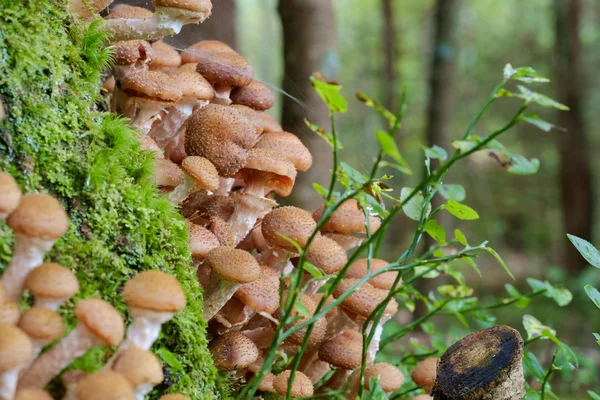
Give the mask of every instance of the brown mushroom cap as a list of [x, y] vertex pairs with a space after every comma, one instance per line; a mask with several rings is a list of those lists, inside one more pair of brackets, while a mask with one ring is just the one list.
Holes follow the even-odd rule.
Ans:
[[319, 350], [319, 358], [337, 367], [348, 370], [352, 370], [357, 368], [361, 365], [363, 341], [362, 335], [356, 331], [346, 329], [337, 335], [323, 343]]
[[112, 55], [117, 65], [130, 65], [134, 64], [139, 60], [149, 62], [154, 58], [154, 51], [150, 43], [144, 40], [129, 40], [127, 41], [121, 41], [113, 42], [112, 45], [114, 48]]
[[123, 319], [117, 310], [103, 300], [95, 298], [88, 298], [78, 302], [75, 308], [75, 314], [80, 324], [84, 324], [89, 330], [104, 341], [106, 345], [115, 346], [123, 340], [125, 329]]
[[[310, 347], [316, 345], [324, 339], [327, 331], [327, 320], [323, 317], [317, 320], [314, 324], [313, 329], [307, 343]], [[288, 339], [289, 343], [299, 345], [303, 342], [309, 327], [305, 327], [291, 335]], [[312, 316], [316, 312], [317, 304], [310, 296], [303, 296], [300, 300]], [[296, 325], [303, 323], [308, 319], [306, 316], [301, 316], [299, 320], [293, 324]], [[293, 315], [298, 315], [296, 311], [294, 311]]]
[[[366, 233], [365, 221], [365, 216], [356, 199], [348, 199], [335, 211], [329, 221], [322, 227], [322, 231], [333, 231], [348, 235], [354, 233]], [[374, 216], [369, 216], [369, 225], [371, 234], [375, 233], [382, 223], [379, 218]], [[317, 221], [319, 220], [325, 207], [322, 204], [313, 214], [313, 218]]]
[[57, 313], [48, 309], [40, 307], [33, 307], [22, 315], [18, 325], [27, 335], [33, 339], [50, 340], [54, 340], [60, 338], [65, 330], [61, 316]]
[[231, 47], [222, 42], [215, 40], [204, 40], [193, 44], [188, 47], [181, 52], [182, 60], [183, 64], [193, 63], [197, 64], [197, 63], [201, 58], [206, 56], [206, 53], [215, 52], [228, 52], [234, 54], [238, 54]]
[[370, 389], [370, 379], [379, 377], [379, 384], [384, 392], [392, 392], [397, 390], [404, 384], [404, 376], [400, 370], [396, 366], [386, 363], [376, 363], [366, 367], [365, 372], [365, 381], [367, 389]]
[[219, 186], [220, 179], [216, 168], [208, 159], [198, 156], [187, 156], [182, 163], [182, 169], [195, 180], [198, 187], [205, 190], [212, 191], [216, 190]]
[[116, 372], [108, 370], [102, 370], [88, 376], [80, 381], [75, 391], [78, 400], [133, 400], [135, 397], [134, 392], [129, 383], [122, 375]]
[[175, 187], [182, 183], [184, 178], [184, 173], [182, 169], [176, 164], [170, 160], [161, 158], [155, 161], [155, 169], [153, 177], [153, 181], [156, 186], [167, 187]]
[[258, 312], [264, 312], [271, 314], [275, 312], [279, 306], [280, 295], [279, 291], [280, 285], [279, 275], [272, 269], [267, 267], [262, 267], [260, 278], [254, 281], [243, 284], [236, 292], [233, 296], [240, 300], [253, 311]]
[[209, 251], [220, 246], [218, 239], [207, 228], [191, 223], [188, 226], [188, 231], [190, 243], [190, 250], [193, 258], [204, 258]]
[[[397, 274], [396, 272], [385, 272], [367, 281], [373, 286], [380, 289], [384, 289], [388, 290], [392, 288], [395, 279]], [[367, 275], [368, 267], [368, 258], [364, 258], [356, 261], [351, 265], [345, 277], [350, 278], [360, 279]], [[371, 264], [371, 274], [389, 265], [389, 262], [381, 259], [372, 259]]]
[[[343, 301], [340, 307], [366, 318], [373, 312], [378, 305], [384, 301], [388, 294], [387, 290], [378, 289], [367, 283], [363, 283], [359, 288]], [[335, 289], [333, 294], [335, 298], [339, 297], [359, 281], [359, 279], [344, 279]], [[398, 306], [395, 300], [391, 300], [388, 304], [385, 310], [385, 314], [392, 315], [397, 312]]]
[[150, 383], [156, 385], [162, 382], [164, 378], [162, 367], [159, 360], [152, 352], [141, 349], [135, 346], [131, 346], [122, 351], [117, 355], [112, 368], [114, 371], [124, 376], [133, 388], [146, 383]]
[[341, 270], [347, 264], [347, 256], [345, 251], [333, 240], [324, 236], [318, 235], [313, 241], [308, 249], [307, 256], [307, 261], [316, 266], [327, 274], [333, 274]]
[[[297, 370], [292, 384], [291, 397], [301, 397], [312, 396], [314, 392], [314, 386], [308, 377], [303, 373]], [[286, 395], [288, 390], [288, 384], [291, 374], [291, 370], [287, 370], [274, 377], [273, 383], [273, 387], [278, 394], [282, 395]]]
[[179, 53], [172, 47], [163, 41], [159, 41], [152, 44], [152, 48], [154, 52], [154, 55], [150, 63], [150, 69], [171, 68], [176, 68], [180, 66], [181, 62], [181, 57]]
[[114, 0], [98, 0], [86, 2], [85, 3], [81, 0], [73, 0], [70, 4], [70, 10], [79, 17], [83, 19], [87, 19], [93, 17], [98, 13], [110, 5]]
[[263, 128], [263, 123], [261, 118], [256, 111], [246, 106], [237, 104], [229, 105], [230, 108], [234, 109], [247, 118], [255, 128], [256, 135], [257, 139], [262, 132]]
[[29, 273], [25, 281], [25, 288], [32, 293], [34, 297], [59, 299], [74, 296], [79, 290], [79, 283], [72, 271], [65, 267], [55, 263], [44, 263]]
[[209, 347], [212, 354], [216, 366], [221, 369], [230, 370], [245, 368], [256, 361], [259, 356], [259, 351], [253, 341], [238, 331], [229, 331], [211, 343]]
[[121, 82], [121, 89], [131, 97], [137, 97], [167, 104], [178, 102], [182, 97], [182, 93], [176, 81], [168, 75], [160, 71], [150, 71], [140, 71], [126, 76]]
[[197, 50], [195, 51], [197, 59], [193, 59], [197, 64], [197, 71], [201, 74], [210, 82], [214, 84], [216, 83], [234, 86], [248, 86], [252, 81], [254, 74], [251, 66], [243, 57], [238, 54], [227, 51], [219, 52]]
[[153, 15], [152, 11], [142, 7], [138, 7], [125, 4], [117, 4], [111, 8], [109, 13], [105, 19], [116, 19], [120, 18], [129, 19], [144, 19], [151, 18]]
[[312, 156], [310, 152], [297, 136], [287, 132], [272, 132], [268, 133], [263, 133], [255, 147], [258, 148], [276, 151], [294, 164], [295, 168], [302, 171], [307, 171], [312, 165]]
[[6, 300], [0, 303], [0, 325], [8, 324], [9, 325], [15, 325], [19, 321], [20, 315], [20, 311], [18, 306], [16, 302]]
[[262, 120], [263, 122], [263, 133], [276, 132], [281, 132], [284, 130], [283, 129], [279, 123], [270, 115], [265, 112], [263, 112], [258, 114]]
[[15, 233], [45, 240], [55, 240], [67, 232], [69, 223], [68, 217], [58, 200], [46, 194], [27, 194], [22, 197], [18, 206], [10, 215], [7, 219], [7, 224]]
[[302, 247], [306, 246], [308, 238], [316, 228], [316, 224], [310, 217], [310, 213], [297, 207], [289, 206], [274, 209], [265, 216], [262, 223], [262, 232], [266, 240], [272, 244], [278, 246], [288, 248], [292, 247], [290, 243], [284, 238], [279, 235], [281, 234], [292, 239]]
[[33, 345], [27, 334], [20, 329], [12, 325], [0, 325], [0, 375], [26, 363], [30, 358], [33, 352]]
[[211, 0], [153, 0], [154, 6], [157, 7], [163, 7], [176, 8], [201, 13], [205, 13], [207, 18], [211, 14], [212, 6]]
[[275, 393], [275, 390], [273, 386], [273, 382], [275, 377], [275, 375], [271, 373], [267, 373], [262, 378], [258, 388], [261, 391], [266, 392]]
[[230, 97], [234, 104], [238, 104], [246, 106], [259, 111], [264, 111], [273, 107], [275, 101], [275, 97], [271, 90], [263, 83], [254, 79], [246, 87], [237, 87], [232, 90]]
[[159, 312], [168, 312], [175, 313], [180, 311], [186, 306], [187, 300], [180, 284], [175, 277], [160, 271], [152, 270], [144, 271], [133, 277], [125, 286], [122, 294], [126, 304], [130, 307]]
[[424, 389], [428, 392], [430, 392], [435, 384], [437, 372], [437, 365], [440, 358], [427, 358], [420, 362], [413, 370], [411, 374], [412, 380], [420, 387]]
[[0, 214], [9, 214], [15, 210], [19, 204], [21, 197], [21, 191], [18, 185], [12, 176], [7, 173], [0, 171]]
[[210, 104], [205, 107], [197, 109], [187, 121], [187, 130], [185, 140], [185, 149], [187, 154], [202, 156], [210, 160], [215, 166], [222, 177], [232, 177], [246, 162], [248, 149], [253, 145], [255, 137], [255, 130], [250, 121], [233, 108], [215, 104]]
[[210, 100], [214, 98], [215, 92], [211, 84], [200, 74], [193, 70], [189, 70], [186, 63], [186, 65], [173, 72], [172, 76], [176, 81], [184, 97], [191, 97], [200, 100]]
[[[259, 180], [265, 182], [265, 186], [274, 191], [277, 195], [285, 197], [290, 195], [294, 184], [297, 173], [293, 164], [281, 155], [273, 151], [262, 149], [252, 148], [247, 153], [247, 159], [243, 168], [236, 173], [236, 178], [247, 180], [260, 176]], [[267, 178], [263, 178], [266, 174]]]
[[227, 222], [222, 219], [218, 217], [210, 217], [209, 222], [208, 228], [210, 232], [214, 234], [218, 241], [221, 246], [233, 246], [233, 234], [230, 226]]
[[194, 219], [200, 219], [205, 223], [212, 217], [216, 217], [225, 221], [229, 220], [235, 209], [235, 203], [233, 199], [229, 197], [220, 195], [203, 196], [199, 202], [194, 200], [195, 196], [193, 195], [188, 198], [188, 203], [183, 205], [182, 210], [183, 217]]
[[14, 399], [15, 400], [53, 400], [51, 396], [46, 392], [42, 390], [38, 389], [30, 388], [19, 390]]
[[243, 250], [223, 246], [214, 249], [209, 252], [205, 259], [206, 265], [212, 268], [213, 272], [216, 273], [224, 279], [229, 281], [241, 283], [251, 282], [260, 278], [261, 270], [254, 257], [250, 253]]

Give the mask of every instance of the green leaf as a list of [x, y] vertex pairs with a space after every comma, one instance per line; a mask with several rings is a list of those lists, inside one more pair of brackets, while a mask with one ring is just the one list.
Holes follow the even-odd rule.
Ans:
[[547, 289], [546, 284], [543, 282], [539, 280], [532, 278], [527, 278], [526, 280], [529, 285], [534, 291], [538, 291], [542, 290]]
[[600, 400], [600, 395], [599, 395], [596, 393], [590, 390], [587, 391], [587, 392], [590, 397], [594, 400]]
[[312, 315], [308, 308], [301, 302], [298, 300], [296, 300], [294, 304], [294, 307], [301, 316], [308, 318], [310, 318]]
[[469, 246], [466, 238], [464, 234], [458, 229], [456, 229], [454, 233], [457, 241], [465, 246]]
[[388, 121], [390, 127], [395, 125], [397, 119], [395, 115], [381, 104], [364, 93], [360, 92], [356, 95], [358, 100], [362, 102], [369, 107], [373, 108]]
[[442, 285], [437, 288], [439, 293], [444, 296], [455, 298], [463, 298], [471, 296], [473, 293], [473, 289], [465, 285]]
[[542, 130], [546, 132], [550, 132], [553, 128], [556, 128], [556, 125], [553, 124], [540, 118], [537, 114], [533, 113], [529, 113], [531, 114], [526, 114], [521, 116], [520, 118], [521, 120], [537, 127]]
[[323, 139], [333, 148], [335, 143], [338, 150], [343, 149], [343, 146], [338, 136], [335, 142], [332, 134], [326, 131], [318, 125], [312, 123], [306, 119], [304, 121], [308, 128], [314, 132]]
[[159, 357], [172, 369], [181, 373], [184, 373], [184, 368], [175, 355], [165, 348], [159, 348], [156, 352]]
[[462, 220], [474, 220], [480, 218], [477, 212], [471, 208], [465, 205], [454, 200], [448, 200], [448, 202], [441, 207], [446, 210], [456, 217]]
[[[419, 220], [425, 203], [425, 199], [422, 193], [418, 191], [402, 208], [405, 214], [410, 218], [417, 221]], [[401, 189], [400, 198], [401, 202], [405, 202], [405, 201], [414, 190], [415, 189], [406, 187]], [[427, 209], [425, 215], [426, 217], [431, 211], [431, 204], [427, 203]]]
[[572, 293], [568, 289], [563, 287], [559, 288], [555, 287], [547, 281], [545, 282], [547, 290], [546, 296], [553, 299], [561, 308], [567, 305], [571, 302], [573, 298]]
[[539, 170], [540, 164], [539, 160], [535, 158], [530, 160], [523, 156], [517, 154], [513, 154], [510, 160], [510, 165], [507, 169], [508, 172], [519, 175], [528, 175], [535, 174]]
[[362, 174], [351, 166], [345, 162], [340, 162], [340, 166], [342, 171], [352, 184], [357, 185], [362, 185], [367, 181], [367, 177]]
[[315, 77], [311, 75], [310, 79], [315, 90], [328, 107], [331, 113], [343, 113], [347, 111], [347, 103], [344, 97], [339, 93], [342, 87], [340, 85], [326, 82]]
[[595, 338], [598, 344], [600, 345], [600, 334], [596, 333], [593, 333], [593, 335]]
[[585, 285], [585, 287], [584, 288], [588, 296], [594, 303], [599, 309], [600, 307], [600, 292], [595, 288], [590, 285]]
[[551, 328], [542, 324], [539, 320], [534, 317], [527, 314], [523, 316], [523, 324], [525, 329], [527, 333], [527, 340], [534, 339], [540, 337], [544, 337], [543, 333], [545, 330], [551, 332], [556, 332]]
[[463, 257], [460, 259], [467, 263], [470, 267], [472, 267], [479, 276], [482, 277], [482, 274], [479, 268], [475, 262], [469, 257]]
[[533, 68], [529, 67], [520, 67], [515, 69], [510, 64], [506, 64], [503, 75], [505, 80], [512, 79], [528, 83], [540, 82], [538, 83], [550, 82], [550, 80], [538, 74]]
[[446, 150], [440, 146], [434, 145], [435, 146], [431, 147], [422, 146], [424, 150], [425, 154], [426, 157], [432, 159], [438, 159], [444, 161], [446, 160], [448, 156]]
[[478, 145], [478, 143], [472, 140], [455, 140], [453, 141], [452, 142], [452, 146], [457, 149], [461, 151], [462, 153], [466, 153], [474, 148]]
[[560, 110], [567, 111], [571, 109], [567, 106], [562, 104], [554, 100], [549, 97], [533, 91], [521, 85], [516, 85], [521, 93], [516, 96], [526, 101], [526, 103], [534, 103], [548, 108], [552, 108]]
[[542, 335], [548, 338], [556, 344], [562, 351], [567, 361], [570, 365], [573, 370], [579, 367], [578, 359], [574, 351], [567, 345], [556, 337], [556, 332], [550, 328], [546, 327], [542, 332]]
[[420, 266], [414, 268], [415, 275], [419, 275], [425, 272], [425, 271], [429, 271], [423, 275], [423, 278], [428, 279], [432, 279], [436, 278], [440, 276], [440, 272], [435, 269], [434, 269], [430, 271], [429, 272], [430, 268], [432, 267], [424, 266]]
[[597, 268], [600, 268], [600, 251], [593, 246], [592, 244], [585, 240], [580, 238], [573, 235], [567, 234], [569, 239], [588, 263]]
[[514, 280], [516, 280], [514, 276], [499, 254], [493, 249], [489, 247], [485, 247], [484, 250], [488, 251], [501, 265], [508, 275]]
[[363, 392], [363, 395], [360, 400], [388, 400], [389, 398], [385, 392], [382, 388], [379, 383], [379, 377], [371, 377], [369, 381], [369, 390]]
[[306, 272], [307, 272], [313, 277], [318, 280], [322, 280], [326, 278], [326, 275], [318, 268], [314, 265], [306, 261], [304, 261], [303, 267]]
[[440, 244], [446, 243], [446, 234], [444, 228], [435, 220], [429, 220], [425, 226], [425, 230], [434, 240]]
[[514, 304], [519, 308], [525, 308], [529, 305], [530, 301], [530, 299], [526, 297], [522, 297], [522, 296], [518, 290], [511, 284], [505, 284], [505, 288], [509, 294], [513, 299], [520, 299]]
[[459, 184], [444, 184], [440, 186], [439, 191], [440, 195], [447, 200], [453, 200], [459, 202], [465, 201], [466, 196], [466, 192], [463, 186]]
[[323, 187], [323, 186], [316, 182], [313, 182], [312, 186], [317, 193], [322, 196], [327, 196], [328, 192], [328, 190]]
[[527, 371], [531, 373], [539, 383], [543, 382], [546, 373], [545, 372], [536, 356], [531, 352], [525, 352], [523, 359], [523, 362]]
[[413, 173], [412, 172], [409, 167], [407, 162], [402, 156], [399, 151], [393, 137], [386, 132], [381, 130], [376, 131], [376, 136], [379, 143], [383, 152], [388, 155], [401, 166], [404, 168], [404, 173], [409, 175]]

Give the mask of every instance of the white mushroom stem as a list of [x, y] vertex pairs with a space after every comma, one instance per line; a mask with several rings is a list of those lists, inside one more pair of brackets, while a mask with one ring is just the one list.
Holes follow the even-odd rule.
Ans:
[[[392, 317], [385, 314], [380, 321], [375, 327], [375, 332], [372, 340], [369, 344], [367, 351], [366, 364], [368, 365], [373, 363], [375, 359], [376, 355], [379, 350], [379, 344], [381, 340], [383, 329], [384, 324]], [[373, 322], [370, 322], [367, 330], [369, 335], [373, 327]]]
[[18, 381], [19, 374], [23, 367], [22, 365], [18, 367], [0, 374], [0, 399], [5, 400], [12, 400], [15, 394]]
[[165, 148], [170, 141], [179, 133], [182, 126], [191, 115], [195, 109], [205, 106], [209, 103], [207, 100], [200, 100], [193, 98], [184, 98], [179, 103], [169, 110], [167, 114], [163, 119], [160, 124], [152, 128], [149, 134], [156, 142], [160, 148]]
[[220, 184], [219, 188], [215, 191], [215, 194], [224, 196], [228, 196], [235, 182], [235, 178], [220, 178]]
[[144, 19], [120, 18], [107, 20], [108, 26], [112, 34], [112, 41], [135, 40], [152, 40], [161, 37], [174, 35], [179, 33], [183, 25], [202, 22], [209, 16], [204, 13], [200, 13], [187, 10], [164, 7], [155, 7], [155, 14], [150, 18]]
[[103, 344], [98, 339], [85, 325], [81, 324], [74, 329], [62, 340], [48, 351], [39, 356], [31, 366], [24, 373], [22, 377], [19, 381], [19, 389], [29, 387], [41, 389], [45, 387], [50, 381], [75, 359], [83, 355], [92, 347]]
[[340, 389], [348, 382], [350, 377], [352, 374], [353, 370], [347, 370], [338, 368], [335, 372], [327, 382], [326, 386], [332, 389]]
[[255, 258], [259, 264], [268, 266], [277, 272], [281, 272], [284, 267], [288, 261], [291, 253], [287, 250], [279, 248], [269, 247], [256, 255]]
[[17, 302], [20, 298], [22, 293], [25, 280], [27, 276], [33, 269], [41, 264], [45, 255], [53, 246], [56, 240], [45, 240], [16, 234], [16, 243], [13, 256], [10, 263], [2, 276], [1, 281], [5, 288], [5, 297], [10, 300]]
[[233, 88], [232, 84], [212, 83], [215, 91], [215, 96], [212, 101], [213, 103], [225, 105], [230, 105], [232, 102], [230, 95]]
[[133, 122], [132, 121], [132, 126], [139, 129], [142, 133], [144, 135], [148, 134], [153, 124], [156, 120], [160, 120], [161, 116], [161, 112], [165, 109], [164, 103], [159, 103], [151, 101], [147, 101], [139, 98], [132, 100], [137, 103], [137, 108], [138, 110]]
[[233, 237], [233, 247], [237, 246], [248, 234], [254, 226], [259, 216], [264, 212], [271, 209], [276, 205], [275, 201], [250, 193], [241, 193], [243, 194], [232, 193], [231, 196], [235, 201], [235, 208], [234, 212], [228, 221], [232, 231]]
[[241, 285], [241, 283], [234, 282], [226, 280], [213, 271], [210, 282], [205, 290], [204, 305], [204, 316], [207, 321], [213, 318], [216, 314], [231, 298]]
[[57, 311], [60, 306], [65, 302], [70, 299], [70, 295], [66, 297], [56, 298], [41, 298], [39, 297], [35, 299], [34, 306], [48, 309], [53, 311]]
[[356, 324], [342, 309], [338, 308], [336, 314], [332, 317], [327, 319], [327, 330], [326, 334], [325, 339], [331, 338], [341, 333], [344, 329], [356, 326]]
[[146, 395], [155, 387], [152, 383], [146, 382], [148, 383], [144, 383], [140, 384], [134, 388], [134, 393], [136, 400], [144, 400]]
[[21, 371], [24, 373], [26, 368], [29, 368], [34, 362], [37, 358], [41, 352], [43, 348], [52, 342], [52, 340], [44, 339], [37, 339], [31, 338], [31, 339], [33, 346], [33, 350], [32, 355], [29, 361], [22, 367]]
[[133, 345], [145, 350], [149, 350], [155, 341], [158, 339], [162, 325], [172, 319], [175, 313], [167, 312], [160, 312], [145, 310], [137, 308], [131, 308], [131, 315], [133, 319], [132, 323], [128, 328], [126, 338], [120, 347], [119, 351]]
[[184, 176], [183, 182], [179, 185], [170, 193], [168, 197], [170, 201], [176, 204], [180, 204], [184, 202], [191, 194], [195, 193], [199, 193], [198, 201], [200, 201], [200, 196], [210, 195], [212, 192], [202, 189], [198, 185], [195, 179], [186, 173]]

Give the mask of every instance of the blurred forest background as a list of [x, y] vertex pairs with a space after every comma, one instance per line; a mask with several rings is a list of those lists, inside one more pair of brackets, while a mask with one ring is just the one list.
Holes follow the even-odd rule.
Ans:
[[[546, 300], [535, 300], [526, 311], [557, 330], [560, 336], [587, 357], [579, 373], [563, 372], [559, 377], [563, 394], [597, 386], [600, 377], [596, 368], [600, 358], [591, 333], [600, 326], [600, 317], [583, 291], [584, 283], [600, 285], [600, 272], [591, 270], [566, 239], [566, 232], [600, 244], [600, 212], [596, 195], [600, 192], [600, 130], [600, 73], [600, 0], [590, 0], [214, 0], [213, 16], [202, 26], [187, 26], [177, 40], [166, 40], [180, 50], [201, 39], [220, 39], [237, 49], [254, 67], [255, 77], [271, 86], [279, 98], [271, 114], [280, 120], [285, 129], [300, 136], [316, 158], [312, 170], [299, 177], [291, 204], [314, 210], [319, 200], [310, 182], [328, 183], [331, 164], [330, 148], [304, 126], [304, 118], [328, 128], [327, 111], [312, 91], [308, 76], [316, 71], [343, 84], [343, 94], [350, 99], [349, 112], [338, 119], [338, 130], [343, 143], [342, 158], [356, 168], [368, 172], [378, 148], [374, 133], [385, 124], [377, 114], [352, 98], [361, 90], [395, 110], [403, 84], [408, 87], [408, 107], [397, 144], [414, 171], [414, 176], [395, 176], [392, 186], [398, 196], [399, 188], [416, 183], [423, 169], [423, 145], [439, 145], [449, 149], [451, 139], [459, 137], [501, 77], [504, 65], [531, 66], [553, 82], [538, 89], [571, 107], [571, 112], [535, 110], [545, 119], [565, 128], [546, 133], [524, 123], [502, 140], [506, 146], [527, 157], [541, 159], [539, 174], [524, 176], [507, 174], [489, 153], [476, 154], [448, 175], [445, 183], [460, 183], [467, 189], [465, 203], [477, 210], [482, 218], [476, 221], [443, 220], [447, 232], [460, 227], [473, 243], [488, 240], [498, 250], [517, 277], [516, 286], [526, 291], [526, 276], [565, 285], [574, 293], [575, 301], [563, 310]], [[468, 279], [482, 298], [487, 294], [502, 296], [509, 279], [492, 259], [480, 260], [483, 278], [474, 275]], [[395, 258], [405, 249], [415, 226], [412, 220], [399, 218], [387, 243], [384, 256]], [[507, 121], [518, 105], [506, 99], [482, 120], [475, 133], [484, 136]], [[521, 328], [522, 311], [513, 309], [501, 311], [497, 321]], [[447, 330], [460, 329], [458, 322], [452, 321]]]

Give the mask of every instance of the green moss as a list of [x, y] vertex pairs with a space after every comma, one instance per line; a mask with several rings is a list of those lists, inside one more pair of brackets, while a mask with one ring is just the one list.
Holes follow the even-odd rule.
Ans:
[[[187, 293], [189, 306], [165, 327], [155, 348], [169, 372], [170, 383], [153, 392], [152, 399], [164, 393], [179, 392], [196, 399], [222, 398], [227, 396], [227, 391], [210, 358], [205, 333], [206, 323], [202, 318], [201, 290], [190, 267], [185, 224], [169, 202], [161, 198], [148, 180], [153, 158], [141, 150], [134, 132], [119, 118], [94, 110], [93, 103], [98, 98], [100, 77], [108, 62], [108, 52], [103, 47], [105, 36], [98, 21], [87, 28], [74, 23], [66, 13], [64, 2], [53, 0], [0, 0], [0, 96], [8, 115], [0, 124], [0, 168], [14, 175], [25, 192], [42, 191], [51, 193], [61, 200], [71, 219], [70, 231], [57, 244], [47, 258], [73, 268], [81, 283], [81, 297], [100, 296], [113, 304], [126, 315], [126, 308], [119, 293], [126, 281], [139, 270], [161, 269], [177, 276]], [[10, 258], [12, 235], [3, 224], [0, 228], [0, 272]], [[99, 368], [108, 350], [95, 350], [76, 362], [78, 366], [91, 370]], [[69, 322], [73, 324], [71, 303], [64, 312]]]

